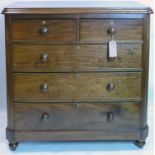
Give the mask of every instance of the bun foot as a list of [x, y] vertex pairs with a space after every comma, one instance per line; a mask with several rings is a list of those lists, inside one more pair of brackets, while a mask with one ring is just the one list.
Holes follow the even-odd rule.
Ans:
[[142, 141], [136, 140], [135, 143], [136, 146], [140, 148], [143, 148], [144, 144], [145, 146], [145, 141]]
[[15, 151], [18, 145], [18, 142], [14, 143], [9, 143], [9, 146], [10, 150]]

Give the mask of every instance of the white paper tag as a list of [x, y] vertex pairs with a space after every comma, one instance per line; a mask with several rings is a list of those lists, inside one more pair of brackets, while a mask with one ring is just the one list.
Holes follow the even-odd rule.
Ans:
[[109, 58], [113, 58], [117, 57], [117, 42], [115, 40], [111, 40], [110, 42], [109, 40]]

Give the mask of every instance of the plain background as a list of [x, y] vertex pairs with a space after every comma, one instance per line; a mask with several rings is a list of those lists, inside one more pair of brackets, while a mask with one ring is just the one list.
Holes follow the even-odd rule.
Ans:
[[[127, 155], [127, 151], [129, 155], [153, 155], [153, 148], [154, 150], [153, 143], [153, 120], [154, 98], [154, 44], [154, 32], [153, 28], [154, 18], [152, 14], [151, 16], [151, 31], [150, 35], [151, 39], [150, 46], [150, 64], [149, 71], [150, 69], [149, 80], [149, 91], [148, 98], [149, 108], [148, 106], [149, 116], [150, 132], [151, 136], [147, 139], [147, 143], [151, 143], [145, 146], [145, 148], [141, 150], [137, 149], [134, 145], [130, 144], [127, 142], [122, 142], [116, 143], [110, 142], [106, 143], [102, 142], [90, 143], [50, 143], [32, 143], [20, 144], [20, 146], [16, 152], [16, 153], [20, 155], [35, 154], [54, 154], [65, 155], [75, 154], [73, 155], [79, 154], [83, 155], [90, 154], [88, 155], [94, 154], [98, 154], [98, 155], [102, 154], [106, 155], [117, 154], [122, 155], [126, 154]], [[15, 154], [10, 152], [7, 146], [7, 142], [5, 138], [6, 118], [6, 76], [5, 53], [5, 34], [4, 15], [0, 15], [0, 155]], [[4, 7], [11, 3], [19, 1], [24, 1], [22, 0], [0, 0], [0, 12], [2, 11]], [[147, 4], [153, 8], [153, 0], [138, 0], [140, 1], [146, 4]], [[134, 0], [129, 0], [131, 4]], [[40, 0], [32, 0], [35, 1], [42, 1]], [[53, 1], [51, 0], [45, 0], [48, 1]], [[67, 0], [68, 1], [74, 1], [72, 0]], [[33, 1], [31, 0], [26, 0], [29, 1]], [[65, 1], [65, 0], [61, 0], [61, 1]], [[94, 1], [96, 0], [92, 0], [90, 1]], [[78, 0], [81, 1], [83, 0]], [[42, 153], [37, 153], [40, 152]]]

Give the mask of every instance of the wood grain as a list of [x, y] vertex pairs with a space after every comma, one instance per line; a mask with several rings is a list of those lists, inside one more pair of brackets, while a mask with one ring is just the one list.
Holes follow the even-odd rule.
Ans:
[[[7, 105], [8, 121], [6, 133], [6, 137], [10, 143], [21, 141], [65, 141], [108, 140], [139, 140], [144, 141], [148, 135], [147, 117], [148, 95], [147, 96], [148, 88], [149, 46], [149, 37], [150, 15], [153, 11], [149, 8], [104, 8], [99, 8], [40, 8], [36, 9], [32, 8], [5, 8], [3, 12], [6, 16], [6, 49], [7, 71]], [[118, 44], [118, 58], [113, 61], [108, 61], [107, 56], [107, 45], [111, 37], [107, 32], [110, 27], [114, 27], [116, 30], [114, 37]], [[48, 53], [48, 60], [45, 64], [39, 60], [42, 53]], [[48, 26], [48, 33], [44, 34], [40, 31], [44, 25]], [[46, 122], [41, 118], [43, 113], [48, 113], [49, 117]], [[42, 84], [48, 84], [48, 91], [42, 91]], [[108, 84], [115, 87], [111, 92], [107, 88]]]
[[12, 57], [13, 59], [12, 44], [11, 42], [12, 38], [12, 15], [6, 15], [5, 18], [5, 23], [6, 25], [5, 30], [6, 44], [5, 42], [6, 48], [6, 62], [7, 74], [6, 72], [7, 76], [7, 124], [8, 128], [13, 129], [14, 129], [14, 114], [13, 107], [14, 109], [13, 98], [13, 80], [12, 82], [13, 76], [13, 61]]
[[[86, 130], [74, 131], [76, 130], [70, 131], [72, 130], [67, 131], [63, 130], [59, 131], [47, 130], [34, 130], [30, 131], [20, 130], [11, 130], [7, 129], [7, 137], [9, 140], [13, 142], [18, 141], [18, 142], [29, 141], [70, 141], [94, 141], [113, 140], [135, 140], [140, 139], [145, 141], [145, 140], [148, 135], [148, 126], [144, 127], [146, 128], [126, 128], [118, 129], [112, 128], [114, 129], [93, 130]], [[16, 136], [12, 137], [8, 137], [11, 133], [12, 136], [13, 134]], [[8, 138], [13, 138], [11, 139]]]
[[[127, 103], [115, 104], [109, 103], [105, 105], [101, 103], [80, 103], [74, 104], [76, 103], [59, 103], [53, 104], [55, 103], [49, 104], [44, 103], [38, 104], [33, 104], [30, 103], [26, 104], [16, 104], [15, 107], [15, 125], [16, 123], [15, 129], [18, 130], [98, 130], [109, 129], [116, 128], [114, 129], [123, 128], [139, 128], [140, 122], [140, 103]], [[49, 118], [46, 120], [42, 120], [41, 116], [45, 112], [49, 114]], [[109, 112], [113, 114], [113, 120], [109, 121], [107, 116]], [[78, 107], [76, 105], [79, 104]], [[34, 123], [29, 123], [32, 122]]]
[[[76, 20], [74, 19], [35, 19], [30, 19], [24, 20], [20, 19], [22, 20], [14, 20], [13, 27], [13, 40], [22, 40], [41, 41], [75, 41], [76, 39]], [[48, 27], [48, 33], [46, 34], [41, 34], [40, 31], [43, 26], [43, 23], [46, 22]]]
[[[40, 71], [45, 69], [46, 71], [63, 70], [73, 70], [77, 69], [82, 70], [91, 70], [107, 68], [141, 68], [142, 66], [142, 45], [140, 44], [118, 44], [118, 56], [115, 60], [111, 61], [109, 61], [108, 56], [108, 51], [107, 46], [109, 45], [27, 45], [23, 44], [25, 45], [14, 45], [13, 48], [13, 57], [14, 61], [13, 68], [14, 66], [14, 71], [20, 71], [20, 69], [26, 69], [27, 72], [31, 71], [33, 72]], [[45, 53], [49, 54], [48, 55], [48, 61], [43, 63], [40, 59], [41, 55]]]
[[150, 40], [150, 15], [145, 15], [144, 22], [144, 40], [145, 42], [143, 48], [142, 64], [143, 68], [143, 73], [142, 78], [143, 76], [142, 87], [143, 89], [142, 94], [143, 98], [143, 102], [141, 110], [141, 127], [143, 127], [147, 126], [147, 117], [148, 101], [148, 90], [149, 74], [149, 58], [150, 46], [149, 48]]
[[107, 14], [111, 13], [118, 14], [116, 13], [123, 14], [128, 14], [132, 13], [137, 14], [149, 14], [153, 13], [153, 11], [150, 7], [138, 8], [128, 8], [130, 7], [124, 8], [108, 8], [108, 9], [103, 7], [101, 8], [96, 7], [98, 8], [93, 7], [95, 8], [51, 8], [53, 9], [49, 8], [5, 8], [2, 13], [5, 14], [18, 14], [16, 15], [25, 14], [29, 14], [27, 15], [36, 14], [54, 14], [92, 14], [109, 13]]
[[[15, 74], [14, 79], [14, 100], [16, 101], [25, 100], [23, 101], [53, 100], [60, 99], [64, 100], [64, 99], [68, 100], [85, 99], [91, 100], [92, 99], [102, 99], [131, 98], [141, 98], [141, 73], [128, 73], [130, 74], [124, 73], [62, 73], [56, 74], [58, 73], [51, 73], [47, 74], [43, 73], [45, 74]], [[115, 86], [115, 89], [111, 92], [110, 93], [107, 89], [107, 85], [112, 82]], [[48, 85], [48, 91], [46, 92], [42, 92], [41, 90], [41, 86], [45, 83], [49, 84]]]
[[[99, 130], [91, 131], [50, 131], [52, 130], [46, 131], [25, 131], [23, 130], [14, 132], [16, 137], [15, 140], [22, 141], [51, 141], [73, 141], [81, 141], [94, 141], [113, 140], [134, 140], [141, 139], [142, 136], [140, 135], [143, 135], [143, 130], [139, 129], [127, 129], [129, 130], [124, 129], [120, 130], [122, 129], [117, 130], [115, 129], [106, 129], [108, 130], [103, 130], [97, 131]], [[146, 135], [145, 138], [147, 137]], [[144, 131], [145, 133], [145, 130]]]
[[47, 19], [52, 18], [59, 19], [66, 18], [64, 19], [73, 18], [71, 19], [76, 18], [76, 19], [80, 18], [95, 19], [112, 19], [110, 18], [117, 19], [115, 18], [120, 19], [143, 19], [145, 15], [146, 14], [133, 14], [135, 13], [126, 14], [114, 13], [116, 14], [110, 13], [104, 13], [96, 14], [98, 13], [92, 14], [92, 13], [90, 14], [15, 14], [13, 17], [13, 19], [41, 19], [45, 18]]
[[140, 20], [124, 19], [82, 19], [80, 25], [80, 40], [85, 41], [94, 41], [94, 40], [98, 41], [111, 40], [111, 37], [107, 32], [110, 27], [114, 27], [116, 30], [116, 34], [114, 35], [114, 39], [117, 40], [142, 40], [143, 24], [143, 20], [139, 19]]

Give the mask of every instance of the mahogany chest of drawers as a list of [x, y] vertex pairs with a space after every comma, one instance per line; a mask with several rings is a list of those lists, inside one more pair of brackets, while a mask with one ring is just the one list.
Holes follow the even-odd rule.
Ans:
[[[27, 141], [70, 141], [103, 140], [133, 140], [140, 148], [145, 144], [145, 140], [148, 134], [147, 117], [148, 62], [149, 60], [149, 21], [151, 9], [146, 7], [131, 8], [123, 7], [109, 7], [104, 3], [99, 7], [64, 7], [56, 7], [54, 3], [46, 4], [39, 3], [30, 7], [30, 3], [22, 4], [20, 3], [4, 9], [6, 24], [6, 52], [7, 66], [8, 126], [6, 132], [6, 136], [9, 142], [9, 145], [12, 150], [16, 149], [18, 142]], [[115, 52], [115, 56], [111, 58], [110, 54]], [[116, 44], [109, 45], [112, 40]]]

